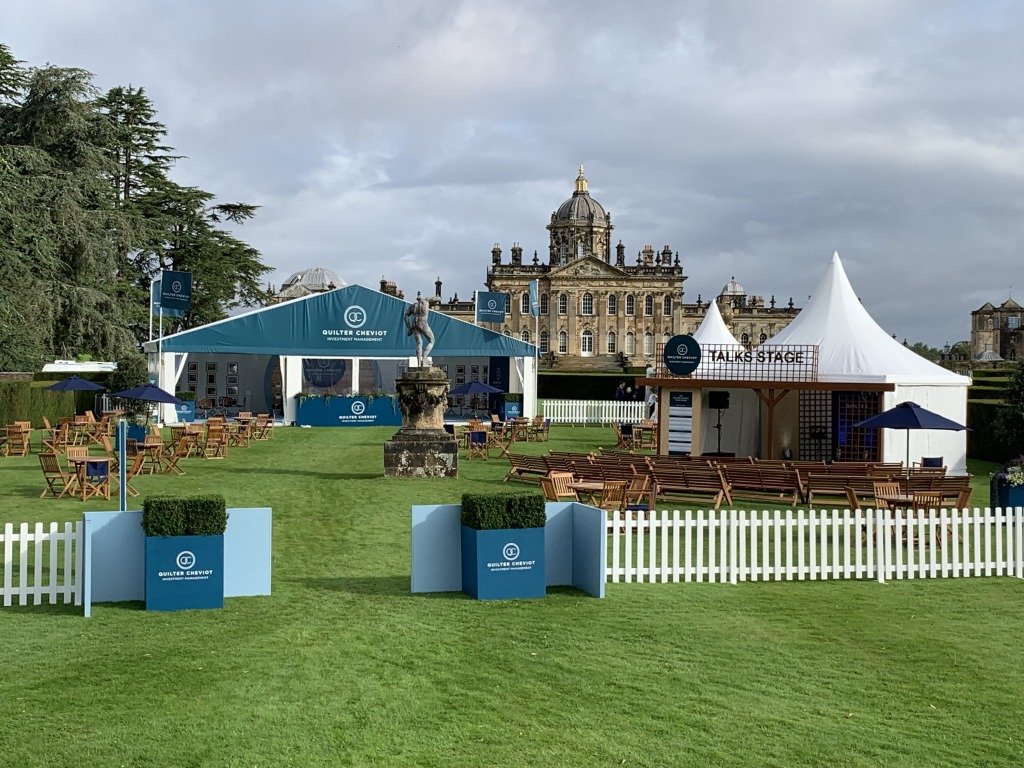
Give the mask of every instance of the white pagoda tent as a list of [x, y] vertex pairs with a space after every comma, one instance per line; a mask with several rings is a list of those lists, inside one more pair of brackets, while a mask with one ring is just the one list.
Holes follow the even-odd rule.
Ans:
[[[762, 345], [762, 349], [785, 345], [814, 345], [818, 347], [818, 382], [881, 384], [893, 385], [892, 391], [883, 392], [882, 411], [902, 402], [911, 401], [961, 424], [966, 424], [968, 377], [958, 375], [927, 360], [895, 340], [875, 322], [856, 296], [842, 266], [838, 253], [834, 254], [807, 304], [789, 325]], [[910, 454], [912, 462], [924, 456], [941, 456], [950, 474], [966, 474], [966, 432], [923, 430], [910, 433]], [[906, 453], [906, 434], [898, 430], [881, 430], [882, 461], [904, 461]]]

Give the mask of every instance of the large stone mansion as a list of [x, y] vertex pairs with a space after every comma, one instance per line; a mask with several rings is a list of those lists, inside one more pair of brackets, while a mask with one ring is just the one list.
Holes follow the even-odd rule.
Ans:
[[[542, 367], [569, 370], [621, 370], [625, 367], [645, 367], [654, 362], [659, 346], [673, 335], [696, 331], [711, 303], [699, 297], [692, 303], [684, 301], [684, 274], [680, 256], [667, 245], [658, 251], [648, 244], [638, 252], [634, 263], [627, 263], [625, 245], [620, 241], [612, 248], [612, 215], [588, 193], [588, 180], [581, 165], [572, 196], [550, 216], [548, 254], [543, 263], [536, 252], [524, 262], [522, 247], [517, 243], [511, 247], [509, 260], [504, 262], [502, 248], [495, 243], [486, 276], [487, 290], [506, 294], [507, 316], [504, 324], [487, 324], [493, 329], [539, 345]], [[733, 277], [715, 297], [726, 323], [743, 344], [755, 345], [774, 335], [791, 321], [800, 310], [791, 301], [779, 307], [773, 296], [767, 305], [762, 297], [748, 294]], [[438, 278], [431, 308], [473, 322], [474, 303], [455, 297], [446, 302], [441, 297], [442, 282]], [[530, 316], [528, 285], [534, 279], [539, 283], [539, 319]]]

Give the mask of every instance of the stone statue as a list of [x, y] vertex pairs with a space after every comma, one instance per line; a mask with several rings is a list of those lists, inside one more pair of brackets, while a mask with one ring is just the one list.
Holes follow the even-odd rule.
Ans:
[[[429, 356], [434, 344], [434, 335], [428, 324], [427, 319], [429, 311], [429, 303], [418, 291], [416, 300], [412, 304], [405, 312], [405, 318], [407, 329], [407, 335], [415, 336], [417, 355], [417, 366], [426, 367]], [[425, 349], [423, 345], [424, 338], [428, 341]]]

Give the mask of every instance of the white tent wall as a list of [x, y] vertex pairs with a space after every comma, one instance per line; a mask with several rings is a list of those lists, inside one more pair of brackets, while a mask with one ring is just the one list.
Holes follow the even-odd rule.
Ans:
[[280, 356], [279, 363], [281, 372], [282, 388], [283, 420], [285, 424], [294, 424], [297, 416], [297, 396], [302, 390], [303, 379], [302, 372], [302, 358], [293, 356]]
[[[756, 393], [748, 389], [733, 389], [728, 391], [730, 396], [729, 408], [722, 411], [722, 426], [721, 451], [741, 456], [760, 455], [761, 423], [760, 404]], [[700, 452], [704, 454], [718, 451], [718, 432], [715, 428], [718, 418], [718, 411], [709, 407], [708, 402], [709, 390], [702, 390], [702, 416], [700, 430]]]
[[523, 395], [523, 415], [528, 418], [534, 418], [537, 414], [537, 370], [536, 359], [532, 357], [514, 358], [514, 368], [520, 377], [519, 385]]
[[[188, 353], [164, 353], [156, 356], [157, 366], [157, 386], [169, 393], [174, 394], [177, 382], [182, 374], [188, 357]], [[159, 404], [158, 409], [158, 420], [160, 424], [174, 423], [178, 421], [174, 404]]]
[[[902, 402], [911, 401], [927, 409], [961, 424], [967, 424], [967, 395], [965, 386], [949, 386], [898, 384], [893, 392], [884, 393], [883, 410], [887, 410]], [[909, 434], [910, 444], [910, 463], [919, 462], [923, 456], [941, 456], [950, 475], [967, 475], [966, 460], [967, 431], [921, 430], [911, 430]], [[884, 461], [905, 461], [907, 457], [907, 431], [898, 429], [881, 429]]]

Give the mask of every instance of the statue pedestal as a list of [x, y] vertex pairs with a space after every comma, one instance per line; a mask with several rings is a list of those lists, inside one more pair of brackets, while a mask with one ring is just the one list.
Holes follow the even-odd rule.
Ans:
[[458, 467], [458, 446], [454, 437], [443, 430], [443, 419], [449, 386], [447, 375], [437, 367], [416, 367], [408, 370], [405, 375], [395, 381], [403, 417], [403, 426], [384, 447], [384, 476], [399, 477], [456, 477]]

